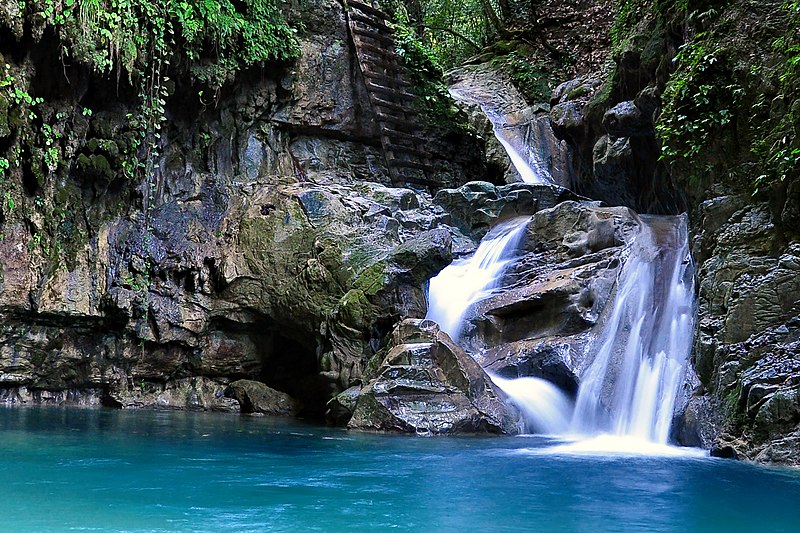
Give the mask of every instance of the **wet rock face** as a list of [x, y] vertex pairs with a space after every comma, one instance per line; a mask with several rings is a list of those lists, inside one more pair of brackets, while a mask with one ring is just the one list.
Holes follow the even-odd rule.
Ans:
[[713, 403], [714, 411], [698, 421], [709, 436], [709, 445], [721, 448], [731, 447], [739, 456], [765, 462], [799, 464], [797, 452], [800, 445], [800, 412], [797, 399], [798, 377], [800, 370], [800, 248], [796, 243], [785, 245], [768, 204], [751, 204], [743, 197], [727, 196], [707, 200], [700, 205], [698, 231], [695, 243], [696, 255], [703, 259], [698, 272], [699, 286], [699, 330], [694, 352], [695, 366], [704, 388], [704, 400]]
[[576, 392], [581, 373], [592, 361], [585, 354], [589, 331], [598, 323], [611, 297], [615, 281], [625, 257], [625, 243], [631, 241], [640, 229], [638, 217], [627, 208], [600, 208], [575, 202], [564, 202], [550, 209], [540, 211], [534, 215], [521, 245], [520, 257], [504, 278], [503, 291], [476, 304], [466, 316], [467, 323], [461, 341], [486, 368], [504, 377], [541, 377], [555, 383], [568, 393]]
[[[453, 247], [465, 253], [475, 244], [446, 223], [447, 216], [425, 196], [408, 189], [388, 188], [378, 184], [301, 184], [277, 186], [268, 182], [230, 199], [233, 205], [219, 216], [199, 202], [196, 210], [170, 203], [153, 211], [151, 234], [141, 234], [126, 220], [110, 228], [98, 262], [109, 268], [102, 284], [77, 287], [84, 295], [67, 290], [60, 294], [56, 283], [39, 298], [40, 309], [47, 306], [48, 314], [40, 317], [28, 310], [34, 277], [25, 261], [7, 263], [3, 283], [7, 316], [14, 318], [2, 327], [3, 348], [0, 352], [2, 382], [38, 390], [99, 389], [103, 403], [128, 407], [236, 409], [222, 393], [231, 379], [259, 379], [304, 401], [306, 416], [321, 416], [329, 397], [359, 381], [362, 369], [388, 328], [401, 316], [425, 316], [424, 282], [451, 261]], [[212, 381], [208, 394], [198, 390], [199, 401], [186, 400], [191, 388], [184, 381], [195, 378]], [[19, 402], [37, 401], [35, 396], [18, 394]], [[86, 296], [98, 302], [95, 308], [87, 306]]]
[[271, 388], [260, 382], [249, 380], [238, 380], [229, 384], [232, 395], [241, 407], [241, 412], [248, 414], [261, 414], [277, 416], [294, 416], [302, 410], [302, 405], [287, 394], [281, 392]]
[[[605, 81], [612, 87], [604, 86], [597, 75], [586, 75], [564, 82], [554, 91], [551, 102], [550, 120], [557, 136], [566, 140], [574, 151], [574, 176], [571, 188], [578, 193], [611, 205], [623, 205], [642, 213], [665, 214], [677, 214], [685, 209], [680, 195], [658, 163], [659, 151], [655, 136], [654, 121], [660, 111], [660, 94], [655, 84], [642, 87], [642, 80], [649, 80], [649, 75], [640, 72], [639, 57], [621, 57], [617, 66], [617, 77], [612, 81]], [[635, 83], [628, 83], [625, 90], [620, 89], [625, 77], [634, 73]], [[602, 91], [609, 92], [601, 99], [596, 99]], [[631, 87], [638, 87], [632, 94]]]
[[544, 209], [550, 208], [563, 201], [580, 199], [568, 189], [553, 185], [538, 185], [515, 183], [503, 186], [496, 186], [486, 182], [470, 182], [456, 189], [443, 189], [437, 192], [433, 202], [443, 207], [450, 217], [450, 223], [478, 241], [499, 221], [517, 216], [530, 215]]
[[360, 392], [348, 425], [352, 429], [408, 432], [422, 434], [496, 433], [518, 433], [518, 413], [505, 399], [503, 393], [496, 388], [480, 366], [432, 322], [425, 320], [405, 320], [396, 327], [385, 350], [377, 354], [374, 365], [365, 377], [365, 384]]

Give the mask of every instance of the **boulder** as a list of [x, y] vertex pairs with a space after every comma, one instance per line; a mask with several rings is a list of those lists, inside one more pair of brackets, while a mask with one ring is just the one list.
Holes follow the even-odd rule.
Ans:
[[352, 416], [362, 389], [361, 385], [355, 385], [338, 394], [329, 401], [327, 405], [328, 409], [325, 414], [325, 419], [328, 424], [339, 426], [346, 426]]
[[606, 112], [603, 117], [602, 123], [604, 128], [609, 135], [616, 138], [625, 137], [653, 136], [653, 125], [650, 117], [642, 112], [633, 101], [625, 101], [617, 104]]
[[407, 432], [421, 434], [494, 433], [518, 433], [519, 415], [476, 362], [471, 358], [431, 321], [407, 319], [398, 324], [392, 333], [388, 346], [377, 355], [367, 375], [348, 426], [352, 429]]
[[498, 187], [487, 182], [470, 182], [456, 189], [442, 189], [434, 196], [434, 202], [443, 208], [450, 215], [450, 223], [478, 241], [500, 220], [516, 216], [531, 215], [541, 210], [550, 208], [563, 201], [580, 199], [581, 198], [565, 188], [554, 185], [540, 185], [516, 183]]
[[271, 388], [260, 382], [249, 380], [238, 380], [230, 383], [230, 389], [234, 398], [240, 403], [242, 414], [261, 414], [279, 416], [292, 416], [296, 414], [302, 409], [302, 405], [287, 394]]
[[[559, 358], [566, 367], [565, 371], [556, 371], [567, 390], [574, 389], [574, 380], [586, 364], [581, 355], [585, 341], [584, 336], [597, 322], [612, 294], [614, 284], [624, 259], [625, 243], [630, 242], [639, 231], [638, 217], [627, 208], [602, 208], [576, 202], [564, 202], [552, 208], [540, 211], [533, 216], [521, 243], [518, 259], [509, 270], [493, 295], [475, 304], [465, 315], [467, 322], [460, 340], [469, 351], [476, 353], [489, 349], [484, 363], [502, 375], [512, 376], [524, 367], [530, 376], [546, 377], [554, 372], [530, 366], [537, 360], [537, 365], [552, 358], [552, 348], [558, 346]], [[501, 353], [491, 349], [510, 343]]]

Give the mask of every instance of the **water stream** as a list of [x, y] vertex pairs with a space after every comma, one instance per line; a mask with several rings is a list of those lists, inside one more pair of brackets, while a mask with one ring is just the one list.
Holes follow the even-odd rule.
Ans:
[[427, 318], [436, 322], [456, 342], [463, 326], [463, 318], [471, 305], [490, 296], [501, 279], [503, 274], [514, 258], [518, 244], [530, 219], [529, 217], [518, 217], [498, 224], [482, 239], [475, 253], [468, 257], [456, 260], [437, 276], [430, 280]]
[[[535, 377], [510, 380], [492, 376], [523, 412], [527, 426], [539, 433], [586, 437], [600, 435], [622, 437], [656, 445], [667, 444], [677, 391], [683, 378], [691, 347], [694, 311], [693, 269], [689, 252], [685, 217], [642, 216], [641, 232], [627, 246], [626, 260], [617, 280], [615, 295], [608, 305], [601, 322], [594, 328], [587, 355], [592, 362], [582, 374], [576, 399], [570, 399], [551, 383]], [[501, 223], [486, 235], [473, 256], [455, 262], [430, 281], [428, 318], [435, 321], [457, 342], [463, 327], [464, 316], [474, 304], [496, 291], [506, 270], [514, 260], [518, 244], [529, 219], [517, 219]], [[525, 102], [511, 90], [502, 85], [491, 95], [482, 84], [472, 83], [468, 76], [450, 87], [451, 95], [462, 101], [479, 105], [493, 125], [494, 132], [523, 180], [528, 183], [553, 183], [553, 163], [561, 157], [537, 126], [538, 121], [513, 110]]]
[[525, 105], [525, 101], [512, 86], [506, 86], [497, 80], [498, 90], [495, 94], [487, 95], [484, 87], [465, 84], [450, 87], [450, 92], [454, 99], [471, 104], [477, 104], [492, 124], [494, 134], [504, 149], [523, 182], [531, 184], [550, 184], [557, 183], [565, 185], [569, 182], [568, 174], [570, 166], [567, 146], [559, 146], [559, 150], [550, 150], [550, 144], [560, 144], [553, 135], [548, 115], [534, 112], [531, 108], [525, 108], [521, 111], [507, 112], [508, 108], [518, 108]]
[[694, 309], [693, 269], [689, 252], [685, 217], [643, 217], [643, 228], [630, 248], [630, 253], [617, 282], [617, 293], [593, 347], [596, 357], [581, 380], [570, 430], [580, 434], [610, 433], [621, 436], [629, 436], [661, 444], [667, 444], [675, 399], [691, 349]]

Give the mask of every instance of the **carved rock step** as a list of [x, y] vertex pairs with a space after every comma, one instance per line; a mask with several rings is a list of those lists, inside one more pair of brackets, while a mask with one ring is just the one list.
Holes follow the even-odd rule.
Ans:
[[429, 164], [415, 160], [397, 159], [389, 159], [389, 166], [417, 169], [425, 171], [429, 171], [433, 169]]
[[407, 92], [382, 85], [374, 82], [368, 79], [365, 80], [368, 91], [387, 96], [389, 100], [403, 100], [409, 102], [415, 101], [416, 96]]
[[404, 80], [384, 74], [377, 73], [369, 70], [362, 70], [364, 76], [369, 79], [380, 83], [384, 86], [392, 88], [407, 88], [412, 86], [412, 84]]
[[[372, 44], [363, 42], [358, 35], [354, 35], [354, 40], [356, 43], [357, 50], [361, 51], [362, 55], [377, 62], [383, 62], [394, 67], [401, 68], [397, 61], [397, 57], [394, 51], [379, 47]], [[365, 54], [362, 54], [365, 52], [378, 56], [383, 59], [371, 58]]]
[[[400, 113], [405, 114], [402, 116], [411, 117], [409, 118], [416, 116], [416, 113], [409, 104], [403, 105], [394, 103], [375, 97], [373, 101], [373, 105], [383, 108], [389, 112]], [[377, 112], [379, 115], [383, 112], [379, 111]], [[386, 111], [382, 113], [386, 116]]]
[[394, 39], [390, 36], [386, 35], [360, 28], [353, 24], [351, 24], [351, 30], [354, 35], [357, 35], [362, 38], [366, 38], [374, 40], [378, 42], [392, 46], [395, 44]]

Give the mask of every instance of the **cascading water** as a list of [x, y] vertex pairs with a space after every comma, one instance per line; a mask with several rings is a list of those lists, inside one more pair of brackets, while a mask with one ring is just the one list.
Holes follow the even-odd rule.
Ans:
[[[584, 437], [605, 434], [636, 438], [643, 442], [666, 445], [673, 413], [675, 398], [682, 379], [691, 349], [694, 310], [693, 269], [689, 252], [685, 217], [642, 216], [641, 231], [628, 246], [627, 257], [616, 283], [616, 293], [594, 335], [595, 342], [587, 349], [596, 355], [583, 375], [574, 405], [557, 387], [543, 379], [529, 377], [516, 379], [492, 378], [509, 396], [525, 415], [526, 428], [541, 433]], [[487, 234], [472, 257], [455, 262], [430, 281], [428, 319], [435, 320], [454, 340], [459, 337], [464, 316], [471, 305], [490, 295], [513, 260], [518, 243], [529, 219], [523, 218], [502, 223]], [[616, 441], [609, 447], [619, 449]]]
[[594, 360], [582, 377], [571, 425], [571, 432], [583, 435], [606, 433], [637, 438], [666, 445], [673, 413], [675, 399], [691, 349], [694, 309], [693, 270], [688, 245], [685, 217], [643, 217], [643, 228], [630, 248], [628, 258], [617, 281], [616, 295], [594, 345], [589, 348], [596, 353]]
[[[642, 216], [641, 231], [628, 246], [627, 257], [616, 283], [616, 294], [593, 333], [595, 340], [587, 349], [595, 356], [581, 377], [575, 404], [550, 382], [534, 377], [514, 379], [492, 378], [523, 411], [526, 429], [542, 433], [587, 437], [603, 434], [638, 438], [640, 442], [667, 444], [675, 400], [691, 350], [694, 310], [693, 269], [689, 252], [685, 217]], [[523, 180], [528, 183], [553, 184], [553, 175], [566, 176], [568, 151], [548, 141], [548, 118], [508, 110], [524, 108], [524, 101], [514, 90], [504, 86], [493, 92], [469, 81], [468, 77], [450, 86], [450, 93], [458, 100], [479, 105], [491, 122], [495, 133]], [[464, 318], [470, 306], [491, 295], [513, 258], [528, 218], [502, 223], [487, 234], [472, 257], [455, 262], [430, 281], [428, 319], [434, 320], [457, 342]]]
[[429, 305], [426, 318], [434, 321], [454, 340], [458, 339], [462, 326], [463, 318], [471, 305], [489, 296], [496, 287], [501, 277], [513, 259], [520, 239], [530, 219], [529, 217], [519, 217], [498, 224], [484, 237], [473, 255], [455, 261], [430, 280], [428, 295]]
[[[566, 146], [560, 146], [558, 150], [547, 149], [550, 144], [558, 142], [553, 135], [547, 115], [520, 112], [514, 113], [505, 113], [502, 107], [509, 106], [509, 101], [493, 102], [488, 101], [485, 94], [476, 94], [479, 89], [466, 86], [459, 87], [451, 86], [450, 93], [456, 100], [479, 105], [486, 116], [492, 124], [494, 134], [505, 150], [522, 181], [529, 184], [549, 185], [559, 182], [568, 182], [569, 178], [565, 177], [569, 172], [568, 152]], [[524, 99], [518, 95], [514, 95], [523, 103]], [[510, 91], [509, 87], [503, 87], [504, 92]]]

